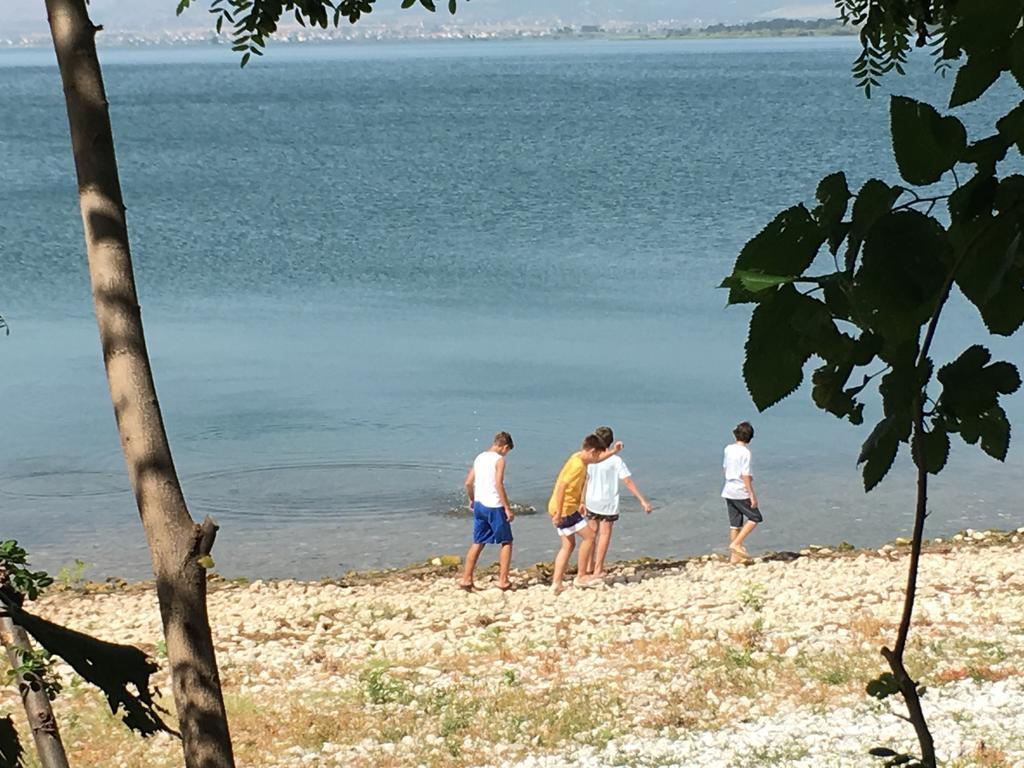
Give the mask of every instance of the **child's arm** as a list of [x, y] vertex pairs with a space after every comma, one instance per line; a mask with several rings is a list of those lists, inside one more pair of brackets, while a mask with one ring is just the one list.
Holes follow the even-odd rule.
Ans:
[[623, 483], [638, 500], [646, 513], [649, 514], [652, 512], [652, 506], [639, 490], [635, 483], [630, 476], [623, 479]]
[[622, 441], [616, 441], [615, 443], [599, 455], [599, 462], [604, 460], [618, 453], [623, 449], [624, 445]]
[[555, 506], [558, 512], [558, 516], [561, 517], [561, 513], [563, 508], [566, 486], [564, 481], [557, 481], [554, 490]]
[[507, 520], [510, 522], [515, 518], [505, 490], [504, 483], [505, 460], [502, 456], [496, 463], [495, 470], [495, 483], [499, 498], [504, 509]]
[[579, 511], [581, 514], [586, 515], [587, 511], [586, 502], [586, 495], [589, 478], [589, 472], [584, 477], [584, 481], [581, 489]]
[[753, 487], [753, 480], [752, 475], [744, 474], [746, 475], [741, 475], [741, 479], [749, 496], [752, 509], [758, 507], [758, 502], [756, 494]]
[[470, 508], [472, 509], [474, 502], [474, 494], [475, 472], [474, 468], [472, 466], [468, 473], [464, 484], [466, 489]]

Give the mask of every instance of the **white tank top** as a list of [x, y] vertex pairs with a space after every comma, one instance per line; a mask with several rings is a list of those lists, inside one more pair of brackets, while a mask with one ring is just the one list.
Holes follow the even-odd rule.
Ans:
[[493, 451], [488, 450], [479, 454], [474, 461], [473, 465], [474, 473], [474, 499], [487, 507], [498, 508], [502, 506], [501, 500], [496, 487], [496, 465], [501, 455]]

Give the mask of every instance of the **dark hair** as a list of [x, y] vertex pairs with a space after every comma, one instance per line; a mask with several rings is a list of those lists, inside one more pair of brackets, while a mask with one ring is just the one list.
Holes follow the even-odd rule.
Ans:
[[614, 437], [612, 428], [607, 426], [600, 426], [594, 430], [593, 434], [604, 440], [604, 447], [607, 448], [611, 446], [614, 441]]
[[603, 439], [596, 434], [589, 434], [584, 439], [582, 443], [582, 450], [587, 451], [592, 451], [594, 450], [603, 451], [606, 447]]
[[749, 443], [752, 439], [754, 435], [754, 428], [749, 422], [743, 421], [734, 428], [733, 433], [736, 440], [746, 443]]
[[506, 446], [510, 449], [514, 448], [513, 440], [510, 434], [505, 431], [499, 431], [494, 435], [493, 443], [495, 446], [504, 447]]

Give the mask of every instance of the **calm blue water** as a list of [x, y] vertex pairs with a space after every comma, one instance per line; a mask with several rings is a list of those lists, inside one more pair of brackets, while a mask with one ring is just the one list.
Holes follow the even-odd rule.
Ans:
[[[196, 518], [211, 512], [223, 524], [215, 555], [222, 574], [317, 577], [353, 568], [392, 566], [465, 549], [471, 525], [457, 513], [466, 466], [498, 428], [515, 436], [506, 482], [513, 501], [543, 507], [559, 465], [593, 426], [608, 422], [627, 443], [625, 458], [657, 508], [649, 519], [629, 500], [611, 556], [681, 556], [722, 546], [726, 522], [719, 495], [721, 450], [738, 419], [754, 421], [756, 477], [768, 523], [751, 539], [752, 548], [795, 548], [814, 542], [878, 543], [907, 531], [915, 488], [906, 466], [866, 497], [853, 463], [866, 433], [816, 410], [804, 391], [764, 415], [754, 412], [739, 375], [748, 314], [715, 289], [743, 243], [783, 207], [810, 198], [820, 177], [843, 167], [857, 184], [873, 175], [898, 178], [886, 144], [886, 98], [864, 99], [848, 78], [856, 43], [848, 40], [434, 44], [276, 48], [245, 72], [220, 49], [102, 52], [143, 310], [162, 406], [188, 500]], [[148, 574], [148, 555], [124, 471], [96, 337], [61, 86], [50, 54], [41, 51], [0, 51], [0, 310], [14, 330], [0, 341], [0, 536], [22, 540], [39, 566], [53, 569], [78, 557], [91, 564], [88, 576]], [[1024, 525], [1018, 494], [1022, 453], [1018, 445], [1003, 466], [964, 446], [934, 484], [931, 535], [972, 527]], [[549, 559], [557, 542], [543, 514], [516, 520], [517, 564]], [[940, 327], [940, 353], [956, 354], [982, 327], [965, 308], [956, 306]], [[920, 71], [892, 87], [941, 104], [949, 88], [922, 59]], [[1009, 86], [964, 116], [972, 126], [1012, 103]], [[1020, 341], [993, 346], [1020, 366]], [[1020, 396], [1006, 404], [1012, 420], [1024, 423]]]

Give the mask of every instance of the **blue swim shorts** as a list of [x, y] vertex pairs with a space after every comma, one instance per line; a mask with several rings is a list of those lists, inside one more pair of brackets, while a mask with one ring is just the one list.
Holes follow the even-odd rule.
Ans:
[[485, 506], [476, 500], [473, 505], [474, 519], [474, 526], [473, 543], [478, 544], [501, 544], [513, 542], [511, 527], [505, 514], [504, 508], [500, 507], [496, 508]]

